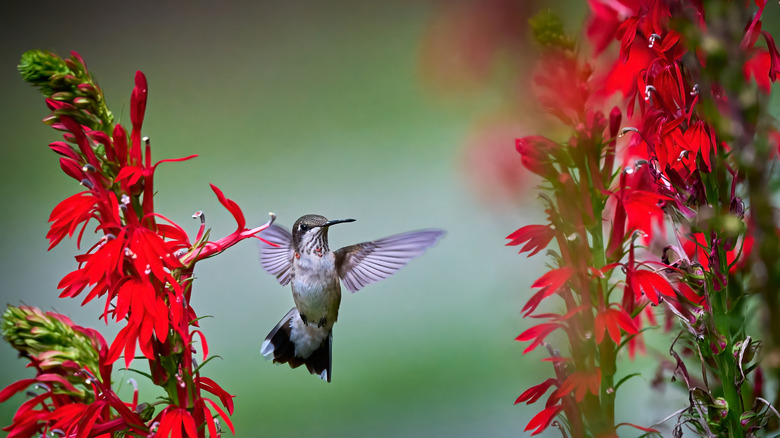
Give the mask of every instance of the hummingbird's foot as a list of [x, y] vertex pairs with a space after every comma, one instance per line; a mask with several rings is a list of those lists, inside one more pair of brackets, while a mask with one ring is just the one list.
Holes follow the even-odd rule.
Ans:
[[299, 315], [304, 324], [304, 325], [308, 325], [307, 317], [303, 314], [299, 314]]
[[326, 317], [322, 317], [318, 323], [318, 327], [323, 327], [326, 323], [327, 319]]

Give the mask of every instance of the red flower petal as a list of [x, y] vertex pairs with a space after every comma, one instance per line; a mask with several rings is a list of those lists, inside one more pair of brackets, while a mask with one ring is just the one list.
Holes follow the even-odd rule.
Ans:
[[526, 402], [526, 404], [531, 404], [535, 402], [544, 395], [549, 388], [553, 385], [557, 383], [557, 380], [553, 378], [550, 378], [539, 384], [529, 388], [520, 395], [516, 400], [514, 404], [517, 404], [522, 402]]
[[246, 222], [243, 213], [238, 204], [231, 200], [225, 197], [223, 193], [219, 188], [212, 184], [210, 184], [211, 188], [217, 196], [220, 203], [232, 214], [236, 221], [238, 226], [239, 231], [245, 229]]
[[660, 431], [657, 430], [652, 428], [648, 428], [642, 427], [631, 423], [623, 422], [625, 423], [620, 423], [616, 425], [616, 428], [623, 426], [628, 426], [641, 430], [645, 432], [649, 432], [653, 433], [660, 434]]
[[522, 352], [525, 354], [531, 351], [543, 342], [547, 335], [562, 326], [558, 323], [543, 323], [532, 327], [526, 330], [515, 339], [522, 342], [532, 340], [534, 341]]
[[512, 239], [506, 246], [516, 246], [521, 244], [527, 242], [520, 251], [521, 253], [530, 251], [528, 257], [532, 256], [546, 247], [555, 235], [553, 228], [547, 225], [527, 225], [517, 230], [508, 236], [507, 239]]
[[200, 388], [213, 394], [220, 398], [220, 400], [227, 409], [230, 414], [232, 414], [234, 409], [233, 400], [232, 400], [235, 396], [231, 395], [227, 392], [219, 385], [211, 379], [204, 377], [200, 377], [199, 380], [198, 385]]
[[658, 291], [662, 295], [673, 297], [677, 296], [675, 290], [665, 277], [657, 273], [650, 271], [645, 270], [633, 272], [632, 281], [632, 287], [636, 295], [637, 301], [640, 297], [643, 291], [653, 304], [659, 304], [659, 298]]
[[233, 434], [235, 434], [233, 425], [231, 420], [230, 419], [220, 407], [212, 400], [207, 398], [202, 399], [210, 403], [215, 410], [219, 413], [222, 418], [227, 424]]
[[135, 86], [132, 92], [131, 99], [131, 109], [130, 114], [134, 132], [135, 131], [140, 131], [142, 126], [144, 116], [147, 103], [148, 91], [148, 86], [147, 81], [144, 75], [141, 71], [137, 71], [135, 77]]
[[522, 310], [525, 315], [526, 316], [533, 312], [543, 299], [555, 293], [568, 281], [572, 274], [571, 268], [564, 267], [550, 271], [538, 279], [531, 287], [534, 288], [541, 288], [526, 304]]
[[0, 393], [0, 403], [4, 402], [10, 398], [10, 397], [31, 385], [37, 381], [33, 378], [30, 379], [23, 379], [13, 383], [4, 388]]
[[536, 435], [544, 431], [551, 423], [554, 418], [563, 410], [563, 406], [560, 403], [546, 408], [533, 417], [529, 422], [524, 430], [524, 431], [528, 431], [535, 428], [537, 429], [530, 435]]

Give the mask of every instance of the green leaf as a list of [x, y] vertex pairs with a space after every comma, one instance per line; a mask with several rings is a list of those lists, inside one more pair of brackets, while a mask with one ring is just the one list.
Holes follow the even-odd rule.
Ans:
[[616, 392], [618, 388], [626, 381], [633, 377], [641, 375], [641, 373], [632, 373], [622, 378], [618, 381], [614, 387], [614, 389]]
[[198, 373], [202, 367], [208, 363], [210, 361], [215, 358], [218, 358], [223, 359], [221, 356], [217, 355], [213, 355], [209, 357], [204, 361], [204, 362], [200, 364], [195, 368], [194, 373]]
[[148, 373], [132, 368], [128, 368], [125, 370], [130, 371], [136, 373], [148, 378], [148, 379], [153, 381], [153, 377]]

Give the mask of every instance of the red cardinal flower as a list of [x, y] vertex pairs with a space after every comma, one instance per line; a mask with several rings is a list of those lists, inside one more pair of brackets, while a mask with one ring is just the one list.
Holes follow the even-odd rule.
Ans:
[[[228, 417], [233, 411], [233, 396], [212, 380], [201, 375], [194, 357], [193, 343], [199, 340], [204, 364], [209, 358], [206, 338], [198, 328], [198, 317], [191, 304], [195, 264], [261, 232], [274, 221], [249, 229], [241, 208], [214, 185], [210, 187], [237, 223], [235, 232], [210, 242], [202, 213], [199, 233], [192, 241], [182, 227], [154, 210], [154, 179], [159, 163], [186, 160], [196, 156], [152, 162], [150, 141], [141, 135], [148, 98], [147, 77], [137, 71], [130, 101], [130, 133], [113, 119], [101, 91], [77, 53], [65, 60], [47, 52], [31, 51], [24, 55], [20, 69], [27, 80], [42, 88], [52, 113], [45, 121], [64, 133], [64, 140], [51, 143], [50, 148], [59, 155], [60, 167], [68, 176], [80, 182], [86, 189], [65, 199], [52, 210], [48, 235], [50, 249], [78, 232], [77, 245], [81, 243], [90, 222], [100, 236], [90, 249], [76, 256], [77, 268], [60, 280], [61, 298], [83, 296], [83, 304], [100, 297], [106, 301], [101, 317], [123, 324], [110, 346], [93, 330], [75, 326], [65, 316], [32, 312], [13, 327], [35, 339], [17, 345], [40, 345], [42, 340], [67, 339], [80, 345], [24, 353], [38, 371], [38, 376], [15, 383], [0, 392], [0, 402], [34, 384], [45, 385], [46, 391], [23, 403], [8, 430], [12, 437], [51, 432], [74, 438], [122, 435], [192, 437], [219, 436], [217, 417], [234, 429]], [[156, 416], [152, 406], [138, 403], [137, 389], [130, 404], [121, 401], [111, 389], [111, 365], [123, 355], [126, 368], [135, 357], [137, 348], [149, 362], [151, 380], [166, 391]], [[52, 325], [68, 332], [68, 336], [48, 336]], [[29, 327], [42, 318], [50, 318], [51, 324]], [[74, 351], [88, 351], [87, 358], [74, 358]], [[218, 402], [206, 397], [210, 393]]]
[[674, 288], [665, 277], [658, 273], [646, 270], [639, 270], [634, 272], [631, 278], [631, 287], [635, 294], [637, 302], [641, 298], [642, 292], [655, 305], [659, 305], [659, 294], [668, 297], [675, 298], [677, 294]]
[[541, 289], [531, 297], [521, 311], [527, 316], [534, 311], [542, 300], [558, 292], [570, 278], [572, 274], [571, 268], [567, 267], [562, 267], [548, 272], [534, 282], [531, 287]]
[[[32, 435], [64, 432], [64, 436], [84, 437], [93, 436], [105, 436], [116, 427], [127, 428], [141, 434], [146, 434], [147, 430], [142, 420], [113, 391], [110, 386], [111, 365], [107, 362], [107, 346], [102, 336], [94, 330], [77, 326], [66, 316], [52, 312], [43, 312], [27, 305], [18, 308], [10, 307], [3, 316], [5, 338], [24, 356], [29, 358], [37, 373], [35, 377], [18, 381], [0, 391], [0, 403], [33, 385], [44, 390], [22, 404], [17, 411], [11, 424], [3, 429], [8, 432], [8, 437], [27, 437]], [[113, 409], [119, 417], [112, 414], [109, 408]]]
[[545, 137], [539, 136], [528, 136], [516, 140], [516, 150], [520, 153], [523, 166], [530, 171], [542, 177], [551, 178], [558, 173], [553, 166], [555, 156], [561, 147], [560, 145]]
[[556, 404], [546, 408], [534, 416], [525, 427], [524, 431], [535, 429], [531, 436], [539, 434], [548, 428], [555, 417], [563, 410], [563, 406], [560, 404]]
[[506, 246], [516, 246], [521, 244], [527, 242], [520, 251], [520, 253], [529, 252], [528, 257], [531, 257], [546, 247], [555, 235], [554, 229], [548, 225], [529, 225], [520, 228], [505, 238], [512, 240]]
[[554, 385], [557, 386], [557, 380], [553, 378], [549, 378], [540, 384], [534, 386], [530, 388], [525, 391], [516, 399], [515, 404], [523, 402], [530, 404], [534, 403], [544, 395], [550, 387]]
[[597, 344], [601, 344], [604, 338], [604, 334], [608, 333], [610, 337], [615, 344], [620, 345], [621, 339], [621, 329], [629, 334], [638, 334], [637, 326], [634, 321], [628, 313], [618, 305], [614, 304], [615, 308], [606, 308], [600, 309], [595, 318], [594, 327], [595, 339]]
[[590, 371], [575, 371], [568, 376], [557, 391], [558, 398], [573, 392], [575, 399], [578, 403], [583, 401], [585, 396], [588, 392], [598, 397], [601, 383], [601, 370], [598, 368]]

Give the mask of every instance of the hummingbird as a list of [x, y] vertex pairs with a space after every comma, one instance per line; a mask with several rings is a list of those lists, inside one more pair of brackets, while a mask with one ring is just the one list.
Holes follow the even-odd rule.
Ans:
[[442, 230], [431, 229], [408, 232], [372, 241], [355, 244], [331, 251], [328, 245], [328, 229], [333, 225], [355, 221], [355, 219], [329, 220], [320, 215], [309, 214], [301, 217], [294, 223], [291, 233], [281, 226], [272, 225], [260, 234], [260, 258], [262, 267], [283, 286], [290, 284], [295, 305], [268, 334], [261, 347], [261, 355], [275, 363], [287, 363], [293, 368], [305, 365], [311, 374], [319, 376], [322, 380], [331, 381], [332, 356], [332, 327], [337, 320], [341, 297], [341, 283], [353, 293], [367, 285], [389, 277], [408, 263], [411, 259], [421, 255], [446, 233]]

